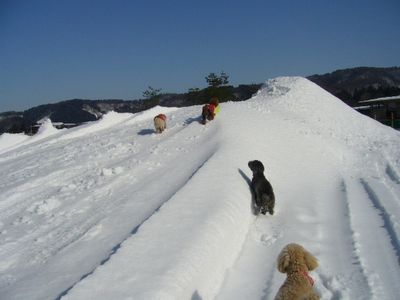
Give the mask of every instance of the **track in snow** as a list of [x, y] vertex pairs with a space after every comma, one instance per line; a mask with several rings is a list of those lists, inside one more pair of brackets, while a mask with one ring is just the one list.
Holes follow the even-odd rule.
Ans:
[[[381, 183], [380, 183], [373, 188], [367, 179], [354, 179], [346, 178], [346, 194], [348, 199], [351, 218], [351, 225], [355, 247], [355, 252], [356, 258], [360, 265], [367, 280], [369, 288], [369, 293], [368, 298], [375, 299], [381, 299], [389, 297], [389, 299], [397, 299], [400, 295], [400, 288], [396, 282], [400, 275], [398, 265], [393, 265], [393, 261], [399, 261], [399, 241], [390, 217], [378, 193]], [[391, 289], [383, 291], [381, 287], [386, 285], [390, 282]], [[398, 277], [391, 276], [397, 273]], [[370, 239], [372, 235], [376, 239]], [[364, 217], [369, 214], [369, 218]]]

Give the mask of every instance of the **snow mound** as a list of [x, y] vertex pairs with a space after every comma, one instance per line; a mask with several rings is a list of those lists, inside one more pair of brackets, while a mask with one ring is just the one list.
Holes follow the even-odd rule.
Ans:
[[156, 114], [163, 113], [165, 114], [176, 111], [179, 108], [170, 108], [157, 106], [148, 110], [134, 114], [130, 113], [118, 113], [114, 111], [111, 111], [103, 115], [101, 119], [69, 130], [68, 134], [63, 135], [60, 139], [69, 139], [86, 136], [85, 135], [97, 133], [104, 130], [111, 129], [115, 126], [120, 125], [131, 125], [142, 122], [148, 120], [153, 119]]
[[351, 122], [348, 121], [356, 119], [357, 123], [361, 122], [368, 123], [375, 127], [378, 124], [369, 118], [362, 115], [331, 94], [324, 90], [314, 83], [303, 77], [278, 77], [267, 81], [264, 87], [258, 92], [256, 96], [252, 98], [252, 101], [268, 101], [266, 108], [284, 112], [296, 116], [296, 120], [302, 119], [304, 121], [315, 121], [313, 125], [324, 124], [327, 126], [348, 126]]
[[65, 139], [70, 139], [84, 136], [90, 134], [96, 133], [110, 128], [117, 125], [127, 121], [128, 119], [132, 118], [132, 113], [118, 113], [114, 111], [110, 111], [102, 116], [99, 120], [87, 123], [87, 124], [76, 127], [68, 130], [68, 133], [59, 138], [62, 140]]
[[154, 117], [159, 114], [166, 114], [168, 119], [168, 114], [172, 113], [180, 109], [179, 108], [171, 107], [169, 107], [155, 106], [155, 107], [149, 109], [145, 111], [135, 114], [135, 118], [131, 120], [130, 124], [131, 123], [135, 123], [144, 121], [149, 120], [153, 120]]
[[46, 118], [47, 119], [42, 120], [40, 124], [41, 124], [36, 135], [34, 135], [35, 140], [44, 138], [52, 135], [58, 132], [58, 131], [53, 125], [50, 119]]
[[22, 135], [24, 134], [12, 135], [5, 135], [0, 141], [0, 154], [11, 150], [15, 150], [17, 148], [37, 142], [52, 136], [62, 131], [55, 128], [52, 123], [50, 119], [46, 118], [41, 120], [41, 124], [36, 134], [32, 136]]
[[[269, 112], [274, 111], [282, 114], [282, 118], [286, 119], [290, 122], [299, 122], [308, 126], [319, 135], [339, 139], [343, 142], [355, 144], [365, 142], [369, 139], [378, 139], [382, 141], [387, 141], [394, 136], [399, 136], [398, 132], [366, 116], [361, 114], [337, 98], [306, 78], [300, 77], [278, 77], [267, 81], [264, 86], [251, 101], [260, 105], [260, 110]], [[389, 136], [386, 132], [390, 132]]]
[[25, 141], [30, 137], [24, 134], [16, 134], [2, 133], [4, 134], [0, 135], [0, 153], [6, 151], [7, 151], [7, 149], [11, 148]]

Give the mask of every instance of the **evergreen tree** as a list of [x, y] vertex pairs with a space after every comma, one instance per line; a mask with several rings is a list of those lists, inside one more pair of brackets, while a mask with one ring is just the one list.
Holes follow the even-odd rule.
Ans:
[[158, 97], [160, 95], [161, 89], [156, 89], [150, 86], [149, 86], [147, 90], [143, 92], [143, 96], [147, 99], [150, 99]]
[[211, 73], [207, 76], [205, 78], [207, 82], [210, 87], [218, 87], [222, 85], [226, 85], [230, 82], [228, 80], [229, 76], [226, 73], [222, 71], [219, 76], [213, 72]]

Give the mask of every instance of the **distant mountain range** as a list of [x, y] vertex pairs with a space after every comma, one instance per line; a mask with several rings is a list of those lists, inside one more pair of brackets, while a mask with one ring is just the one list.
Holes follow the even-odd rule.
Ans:
[[[72, 126], [86, 122], [96, 120], [109, 111], [126, 112], [136, 113], [150, 108], [156, 105], [171, 107], [178, 107], [189, 106], [206, 103], [212, 95], [217, 95], [222, 102], [229, 100], [240, 101], [248, 99], [259, 90], [262, 84], [249, 84], [251, 85], [225, 86], [217, 88], [207, 88], [200, 90], [195, 90], [181, 94], [162, 94], [150, 99], [132, 100], [122, 100], [118, 99], [106, 100], [90, 100], [78, 99], [68, 100], [56, 103], [37, 106], [22, 112], [8, 112], [0, 113], [0, 134], [6, 132], [16, 133], [21, 132], [34, 133], [36, 124], [41, 120], [48, 117], [54, 122], [58, 122]], [[335, 71], [327, 74], [309, 76], [308, 79], [314, 82], [346, 103], [351, 106], [357, 105], [358, 101], [380, 97], [400, 95], [400, 67], [382, 68], [360, 67]]]
[[359, 67], [357, 68], [345, 69], [322, 75], [314, 75], [307, 77], [307, 78], [342, 100], [347, 104], [351, 106], [356, 106], [359, 101], [382, 97], [395, 96], [400, 95], [400, 67], [381, 68], [363, 67]]

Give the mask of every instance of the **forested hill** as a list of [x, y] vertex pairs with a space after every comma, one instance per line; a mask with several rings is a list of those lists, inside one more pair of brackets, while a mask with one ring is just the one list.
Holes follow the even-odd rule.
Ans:
[[363, 67], [357, 67], [359, 68], [344, 69], [321, 75], [314, 75], [307, 77], [307, 78], [345, 102], [347, 104], [351, 106], [357, 105], [358, 101], [382, 97], [395, 96], [400, 95], [400, 67], [381, 68]]

